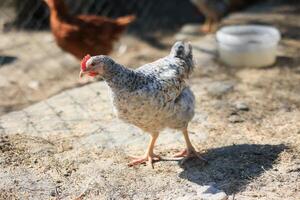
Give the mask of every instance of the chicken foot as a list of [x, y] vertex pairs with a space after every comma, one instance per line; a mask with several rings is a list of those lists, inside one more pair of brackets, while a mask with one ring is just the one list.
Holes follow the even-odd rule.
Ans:
[[140, 164], [146, 163], [148, 161], [153, 169], [154, 169], [153, 163], [156, 161], [158, 161], [162, 158], [154, 153], [153, 151], [156, 140], [158, 137], [158, 133], [154, 133], [156, 134], [152, 134], [151, 137], [146, 153], [143, 157], [129, 156], [134, 159], [130, 163], [128, 163], [128, 166], [134, 166]]
[[182, 131], [183, 133], [187, 148], [183, 150], [178, 153], [175, 154], [174, 157], [184, 157], [181, 162], [182, 165], [185, 161], [186, 161], [191, 158], [196, 157], [200, 160], [204, 161], [205, 163], [209, 162], [201, 156], [199, 152], [197, 152], [191, 143], [191, 141], [190, 141], [187, 128], [186, 128]]

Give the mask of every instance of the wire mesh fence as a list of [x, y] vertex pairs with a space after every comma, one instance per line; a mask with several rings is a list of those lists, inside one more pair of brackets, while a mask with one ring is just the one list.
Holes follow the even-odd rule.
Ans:
[[[189, 0], [166, 0], [162, 1], [158, 0], [100, 0], [76, 0], [75, 2], [71, 0], [65, 0], [71, 14], [75, 15], [83, 13], [86, 14], [95, 14], [114, 18], [129, 14], [134, 14], [138, 17], [135, 23], [130, 29], [139, 32], [147, 32], [155, 30], [163, 30], [165, 31], [174, 29], [187, 22], [200, 22], [202, 19], [197, 10]], [[8, 0], [0, 2], [0, 7], [13, 7], [15, 11], [15, 17], [11, 17], [12, 19], [6, 24], [10, 24], [20, 29], [32, 29], [36, 30], [48, 28], [49, 24], [48, 20], [49, 16], [49, 10], [43, 1], [44, 0]], [[12, 13], [5, 12], [8, 15], [12, 15]]]

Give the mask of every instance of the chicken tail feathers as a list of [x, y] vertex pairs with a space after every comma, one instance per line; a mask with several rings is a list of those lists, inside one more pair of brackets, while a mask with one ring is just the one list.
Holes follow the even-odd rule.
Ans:
[[135, 22], [136, 16], [134, 15], [130, 15], [126, 16], [120, 17], [116, 19], [117, 24], [121, 26], [126, 26], [133, 22], [134, 20]]
[[192, 46], [189, 42], [187, 43], [186, 43], [182, 41], [177, 41], [173, 46], [170, 53], [170, 56], [179, 58], [185, 61], [186, 65], [184, 66], [185, 68], [185, 76], [187, 79], [192, 72], [194, 68], [194, 63], [193, 59]]

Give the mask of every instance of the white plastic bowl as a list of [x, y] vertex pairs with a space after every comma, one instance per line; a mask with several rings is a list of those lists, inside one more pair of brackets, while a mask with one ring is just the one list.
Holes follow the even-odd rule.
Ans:
[[258, 25], [235, 25], [221, 28], [216, 35], [218, 46], [219, 57], [222, 62], [227, 65], [237, 67], [260, 67], [272, 65], [276, 60], [276, 54], [278, 43], [281, 37], [279, 31], [275, 28], [270, 26]]

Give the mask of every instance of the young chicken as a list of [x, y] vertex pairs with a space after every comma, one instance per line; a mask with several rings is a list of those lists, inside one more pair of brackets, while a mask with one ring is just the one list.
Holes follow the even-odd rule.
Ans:
[[[111, 19], [106, 17], [93, 15], [86, 15], [72, 16], [70, 15], [66, 6], [62, 0], [44, 0], [47, 4], [50, 10], [50, 21], [51, 29], [56, 41], [57, 45], [61, 47], [64, 50], [72, 54], [79, 59], [80, 59], [89, 52], [94, 55], [101, 54], [107, 55], [112, 51], [113, 47], [113, 42], [119, 39], [120, 36], [124, 31], [128, 25], [134, 21], [135, 17], [133, 15], [121, 17], [116, 19]], [[97, 44], [96, 46], [93, 44]]]
[[80, 77], [87, 73], [90, 76], [102, 76], [112, 91], [113, 104], [118, 117], [126, 122], [133, 124], [151, 135], [151, 139], [146, 152], [144, 156], [135, 158], [129, 165], [130, 166], [148, 162], [153, 166], [153, 161], [161, 158], [153, 152], [154, 146], [160, 132], [166, 128], [181, 130], [184, 136], [186, 144], [186, 149], [176, 154], [175, 157], [187, 157], [196, 156], [202, 159], [193, 146], [189, 138], [187, 127], [194, 115], [194, 111], [195, 99], [193, 93], [187, 85], [185, 81], [193, 70], [194, 65], [192, 51], [192, 46], [188, 43], [180, 42], [176, 42], [173, 46], [169, 55], [152, 63], [144, 65], [134, 70], [123, 66], [114, 61], [110, 57], [101, 55], [92, 57], [88, 55], [83, 59], [81, 68]]

